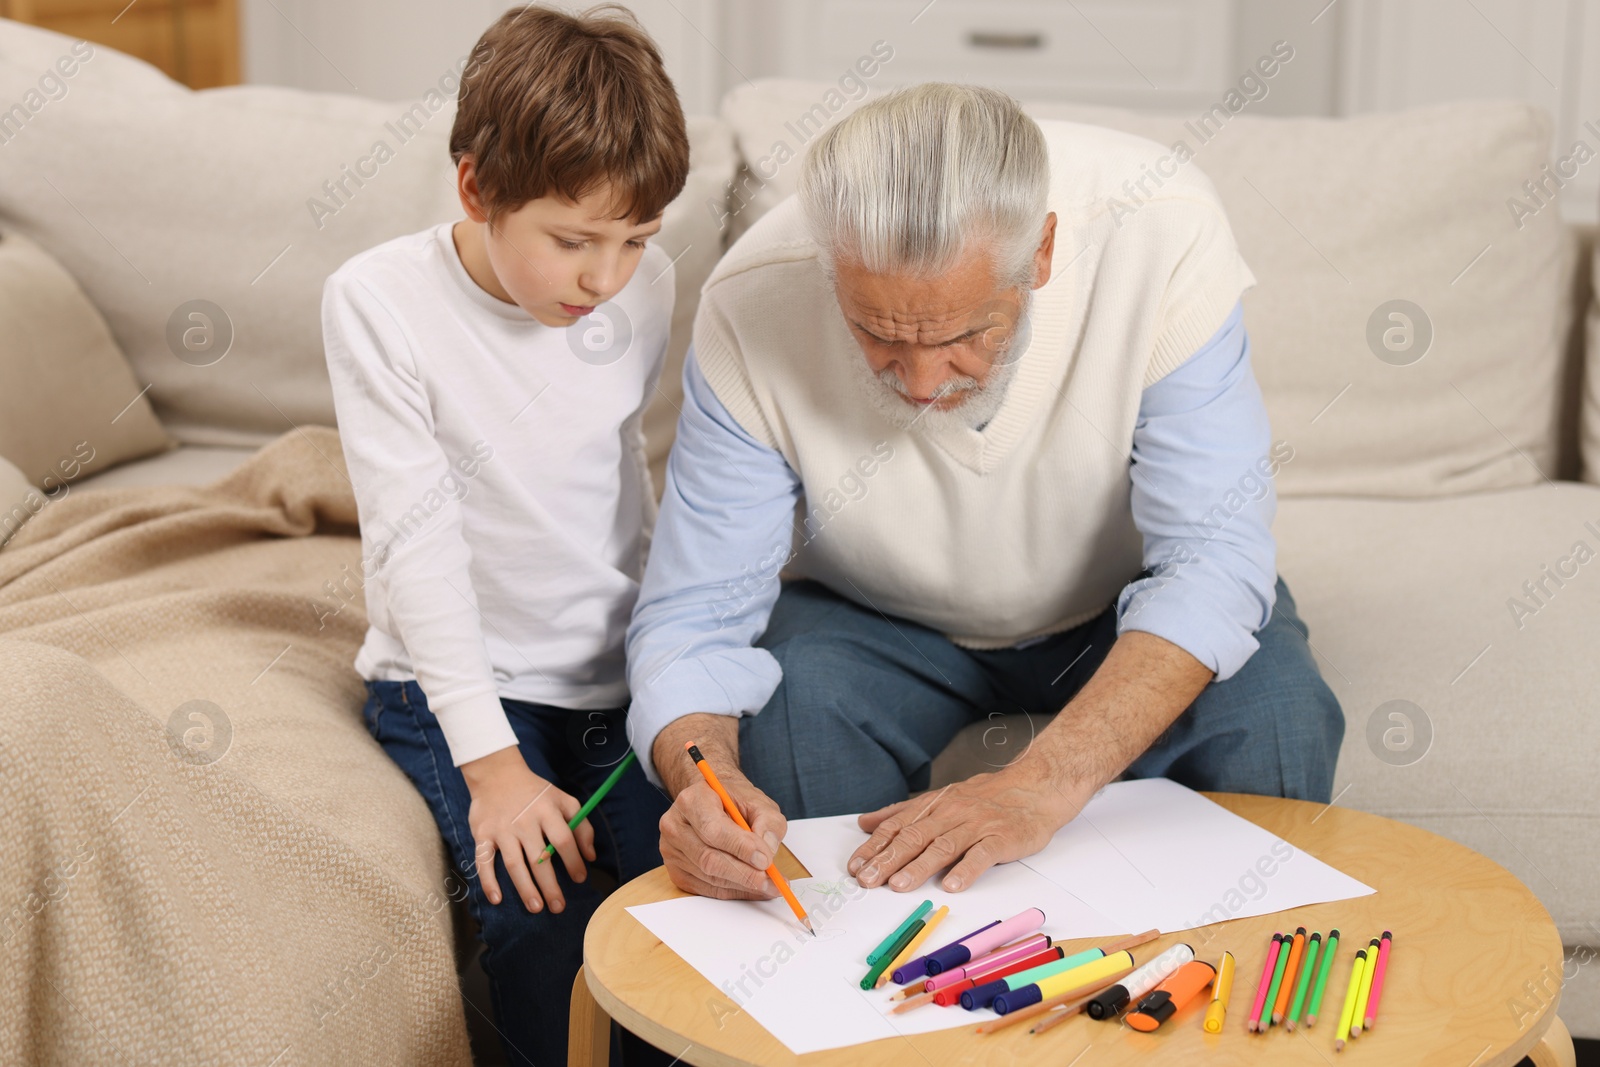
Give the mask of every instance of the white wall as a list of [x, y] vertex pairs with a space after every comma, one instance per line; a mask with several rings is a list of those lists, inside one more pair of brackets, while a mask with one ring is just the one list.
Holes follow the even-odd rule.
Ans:
[[[723, 92], [746, 80], [767, 76], [836, 78], [847, 63], [880, 39], [892, 42], [896, 56], [876, 85], [935, 77], [993, 82], [1025, 99], [1064, 99], [1178, 111], [1201, 108], [1221, 95], [1280, 39], [1289, 42], [1296, 54], [1253, 108], [1254, 113], [1335, 115], [1398, 109], [1454, 99], [1508, 97], [1536, 102], [1553, 115], [1557, 160], [1582, 139], [1598, 158], [1573, 169], [1562, 210], [1569, 218], [1594, 221], [1600, 197], [1600, 0], [684, 0], [632, 0], [630, 5], [658, 42], [690, 113], [713, 113]], [[493, 0], [242, 0], [245, 80], [413, 100], [463, 57], [481, 32], [508, 4]]]

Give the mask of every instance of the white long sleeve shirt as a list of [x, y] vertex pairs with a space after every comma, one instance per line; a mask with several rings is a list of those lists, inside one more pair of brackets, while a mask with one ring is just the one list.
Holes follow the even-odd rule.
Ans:
[[674, 297], [668, 256], [652, 244], [623, 292], [571, 328], [551, 328], [482, 289], [467, 274], [446, 223], [375, 247], [348, 260], [325, 283], [322, 306], [324, 338], [342, 444], [359, 510], [369, 630], [353, 665], [366, 680], [418, 680], [458, 765], [517, 743], [499, 699], [505, 697], [578, 710], [626, 705], [624, 642], [655, 513], [639, 418], [660, 374]]

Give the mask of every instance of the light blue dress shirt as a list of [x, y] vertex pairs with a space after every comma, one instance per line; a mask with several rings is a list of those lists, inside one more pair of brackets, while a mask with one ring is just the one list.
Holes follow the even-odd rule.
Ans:
[[[628, 733], [651, 779], [660, 784], [650, 755], [656, 734], [674, 719], [695, 712], [741, 715], [759, 713], [782, 679], [772, 653], [752, 646], [764, 631], [781, 586], [776, 575], [790, 557], [796, 506], [804, 491], [799, 478], [780, 453], [752, 438], [725, 409], [701, 374], [691, 347], [684, 371], [684, 402], [648, 563], [627, 639], [627, 670], [632, 696]], [[1154, 633], [1184, 649], [1226, 681], [1259, 647], [1253, 633], [1268, 622], [1275, 599], [1275, 544], [1269, 529], [1277, 503], [1271, 475], [1293, 452], [1271, 444], [1267, 413], [1251, 368], [1242, 305], [1237, 305], [1217, 333], [1172, 372], [1144, 390], [1134, 431], [1130, 466], [1132, 517], [1143, 538], [1143, 565], [1153, 573], [1129, 583], [1117, 598], [1118, 634], [1131, 629]]]

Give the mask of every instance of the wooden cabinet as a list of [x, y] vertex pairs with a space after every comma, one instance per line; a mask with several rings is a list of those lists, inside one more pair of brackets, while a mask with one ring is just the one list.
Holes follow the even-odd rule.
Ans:
[[0, 15], [118, 50], [147, 61], [182, 83], [196, 89], [239, 83], [240, 73], [237, 0], [17, 0], [0, 0]]

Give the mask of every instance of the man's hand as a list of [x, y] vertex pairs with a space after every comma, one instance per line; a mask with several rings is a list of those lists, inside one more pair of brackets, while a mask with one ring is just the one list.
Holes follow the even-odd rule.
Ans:
[[1089, 798], [1072, 796], [1058, 789], [1050, 774], [1026, 758], [998, 772], [985, 774], [859, 816], [858, 823], [872, 835], [850, 858], [847, 869], [866, 888], [886, 883], [895, 891], [912, 891], [944, 867], [956, 864], [942, 882], [942, 888], [953, 893], [969, 887], [988, 867], [1032, 855], [1044, 848], [1056, 831], [1074, 818]]
[[1130, 630], [1120, 635], [1094, 675], [1031, 744], [1027, 753], [1007, 767], [861, 816], [858, 824], [872, 835], [848, 861], [848, 869], [864, 887], [886, 884], [898, 891], [911, 891], [944, 866], [956, 864], [942, 884], [945, 891], [960, 892], [991, 866], [1032, 855], [1043, 848], [1058, 829], [1076, 817], [1101, 786], [1113, 780], [1183, 712], [1211, 680], [1212, 672], [1179, 646], [1153, 634]]
[[492, 863], [498, 850], [512, 881], [528, 911], [538, 913], [547, 903], [552, 913], [562, 912], [566, 904], [551, 863], [538, 861], [549, 840], [574, 881], [581, 882], [587, 877], [584, 861], [596, 860], [593, 826], [586, 819], [572, 832], [566, 825], [582, 804], [531, 771], [514, 745], [460, 765], [472, 796], [467, 819], [476, 844], [475, 861], [482, 888], [490, 904], [501, 904], [502, 892]]
[[[738, 719], [723, 715], [695, 714], [676, 719], [659, 733], [652, 748], [656, 769], [675, 801], [660, 821], [662, 859], [674, 884], [683, 891], [720, 899], [767, 899], [778, 893], [765, 871], [773, 861], [786, 830], [786, 821], [775, 803], [752, 784], [738, 769]], [[753, 830], [747, 833], [729, 816], [720, 799], [684, 752], [688, 741], [696, 744]]]

